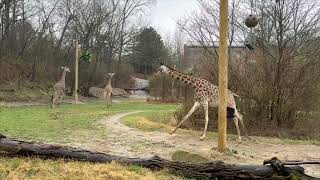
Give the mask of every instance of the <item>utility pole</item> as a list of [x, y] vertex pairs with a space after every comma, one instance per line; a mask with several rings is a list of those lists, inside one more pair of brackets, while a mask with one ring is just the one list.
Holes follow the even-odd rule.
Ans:
[[227, 148], [226, 142], [227, 136], [227, 98], [228, 76], [228, 0], [220, 0], [220, 17], [219, 48], [219, 97], [218, 124], [218, 151], [220, 152], [224, 152]]
[[78, 73], [79, 57], [79, 44], [77, 36], [75, 39], [75, 84], [74, 91], [75, 101], [77, 104], [78, 100]]
[[[174, 81], [175, 81], [173, 78], [171, 85], [171, 99], [173, 103], [174, 101]], [[173, 69], [175, 70], [176, 69], [176, 65], [174, 65]]]

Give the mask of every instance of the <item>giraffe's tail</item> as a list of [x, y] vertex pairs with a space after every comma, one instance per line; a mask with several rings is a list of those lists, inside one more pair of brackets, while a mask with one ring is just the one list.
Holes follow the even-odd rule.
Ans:
[[240, 96], [234, 93], [233, 92], [233, 96], [236, 97], [240, 97]]

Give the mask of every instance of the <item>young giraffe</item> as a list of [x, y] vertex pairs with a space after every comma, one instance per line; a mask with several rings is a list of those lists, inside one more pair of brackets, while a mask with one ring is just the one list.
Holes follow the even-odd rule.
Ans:
[[[195, 89], [194, 101], [195, 101], [193, 106], [187, 114], [182, 120], [170, 134], [172, 134], [188, 119], [199, 106], [201, 106], [204, 108], [205, 116], [205, 123], [204, 132], [200, 139], [203, 140], [206, 136], [207, 128], [209, 119], [208, 114], [208, 107], [218, 107], [218, 87], [208, 81], [204, 79], [193, 77], [184, 73], [176, 71], [176, 70], [168, 67], [162, 64], [161, 65], [156, 74], [163, 73], [167, 74], [174, 78], [178, 79], [184, 83], [189, 85]], [[238, 141], [241, 142], [241, 138], [240, 129], [238, 123], [239, 120], [244, 129], [247, 137], [248, 137], [247, 132], [245, 128], [241, 114], [237, 111], [234, 96], [238, 96], [229, 90], [228, 91], [228, 100], [227, 102], [228, 118], [232, 118], [236, 126], [238, 135]]]
[[62, 75], [60, 79], [53, 87], [52, 104], [52, 108], [54, 108], [54, 106], [56, 103], [59, 104], [59, 100], [60, 102], [65, 94], [65, 81], [66, 73], [71, 71], [70, 70], [68, 67], [62, 67], [60, 68], [64, 70], [63, 71]]
[[113, 89], [111, 84], [111, 80], [115, 73], [108, 73], [109, 77], [108, 83], [107, 84], [104, 89], [103, 96], [106, 101], [107, 105], [107, 108], [111, 106], [112, 102], [112, 97]]

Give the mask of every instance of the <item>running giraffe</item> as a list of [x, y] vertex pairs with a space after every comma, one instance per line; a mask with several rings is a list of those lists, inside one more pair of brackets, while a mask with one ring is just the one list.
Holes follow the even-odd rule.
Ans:
[[[157, 75], [161, 73], [165, 73], [174, 78], [181, 81], [186, 84], [190, 85], [195, 91], [194, 98], [194, 103], [190, 111], [185, 115], [181, 121], [176, 127], [170, 134], [172, 134], [192, 115], [197, 108], [201, 106], [204, 108], [205, 118], [205, 123], [204, 132], [200, 139], [203, 140], [206, 136], [209, 118], [208, 115], [208, 110], [209, 106], [212, 107], [218, 107], [219, 103], [218, 102], [218, 87], [215, 85], [204, 79], [200, 78], [193, 77], [184, 73], [178, 71], [162, 64], [161, 65], [156, 74]], [[245, 127], [243, 121], [243, 117], [236, 108], [235, 97], [239, 96], [229, 90], [228, 91], [227, 112], [227, 117], [232, 119], [235, 123], [238, 135], [238, 142], [241, 142], [241, 137], [239, 125], [239, 121], [244, 129], [247, 137], [249, 138]]]

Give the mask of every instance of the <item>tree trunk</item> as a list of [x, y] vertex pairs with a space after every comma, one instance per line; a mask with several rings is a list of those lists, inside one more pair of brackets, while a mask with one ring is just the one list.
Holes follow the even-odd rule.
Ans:
[[8, 36], [10, 25], [10, 14], [11, 0], [6, 0], [4, 1], [5, 7], [5, 11], [4, 9], [5, 13], [5, 22], [4, 20], [5, 26], [4, 24], [5, 28], [4, 33], [4, 37]]
[[64, 37], [65, 35], [65, 33], [69, 25], [69, 24], [73, 18], [73, 15], [69, 15], [69, 16], [64, 26], [58, 42], [56, 48], [57, 51], [60, 50], [61, 45]]
[[165, 102], [165, 78], [166, 77], [162, 76], [162, 81], [161, 94], [162, 102]]
[[28, 157], [33, 156], [46, 159], [57, 159], [59, 158], [76, 160], [81, 161], [87, 161], [97, 163], [108, 163], [115, 161], [124, 165], [136, 165], [151, 169], [153, 170], [168, 169], [177, 173], [180, 175], [191, 178], [204, 179], [211, 179], [215, 178], [222, 179], [241, 179], [254, 178], [273, 179], [278, 176], [281, 179], [288, 179], [293, 173], [297, 173], [301, 176], [311, 178], [304, 174], [304, 169], [299, 166], [293, 166], [282, 168], [282, 170], [276, 170], [268, 165], [236, 165], [226, 164], [221, 161], [216, 161], [204, 163], [190, 163], [166, 160], [156, 156], [149, 158], [132, 158], [116, 156], [107, 154], [80, 149], [57, 145], [29, 142], [8, 138], [0, 134], [0, 155], [5, 156], [24, 156]]
[[32, 70], [31, 77], [31, 81], [34, 82], [36, 77], [36, 66], [37, 56], [36, 56], [33, 61]]

